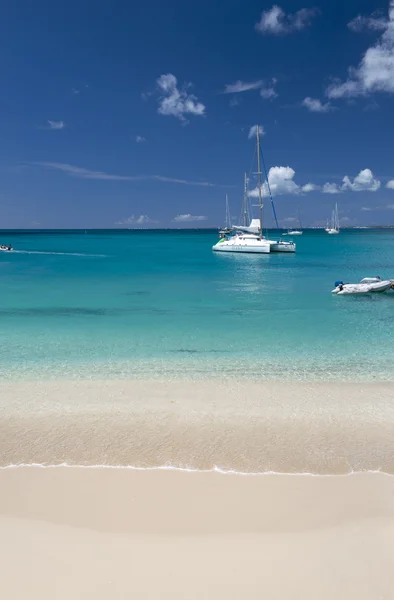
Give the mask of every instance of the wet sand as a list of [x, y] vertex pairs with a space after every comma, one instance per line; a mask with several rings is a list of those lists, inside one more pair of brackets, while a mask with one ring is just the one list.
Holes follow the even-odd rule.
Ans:
[[219, 381], [215, 380], [182, 382], [144, 381], [120, 381], [54, 381], [1, 383], [0, 388], [0, 466], [15, 464], [36, 464], [115, 465], [150, 467], [169, 465], [209, 471], [216, 466], [226, 471], [337, 474], [371, 470], [394, 473], [394, 383], [300, 383]]

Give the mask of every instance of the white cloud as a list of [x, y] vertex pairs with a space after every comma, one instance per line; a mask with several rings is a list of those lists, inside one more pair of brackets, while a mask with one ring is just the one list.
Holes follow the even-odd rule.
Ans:
[[275, 86], [277, 82], [277, 78], [273, 78], [268, 84], [263, 84], [263, 85], [260, 91], [260, 94], [263, 99], [271, 100], [277, 97], [278, 95], [275, 89]]
[[146, 138], [142, 136], [138, 135], [135, 138], [136, 143], [141, 143], [146, 142]]
[[286, 34], [303, 29], [310, 25], [311, 19], [319, 12], [315, 9], [302, 8], [294, 14], [286, 14], [280, 6], [275, 5], [269, 10], [262, 12], [260, 21], [255, 25], [255, 29], [262, 34], [271, 34], [275, 35]]
[[96, 180], [127, 181], [145, 181], [154, 180], [168, 183], [172, 183], [195, 186], [208, 187], [229, 187], [218, 184], [202, 181], [192, 181], [158, 175], [138, 175], [132, 176], [112, 174], [100, 171], [95, 171], [80, 167], [64, 163], [42, 162], [33, 162], [32, 165], [60, 171], [74, 177]]
[[301, 189], [302, 192], [307, 193], [318, 190], [319, 188], [318, 186], [312, 183], [308, 183], [304, 185], [303, 185]]
[[347, 176], [343, 177], [343, 181], [342, 190], [349, 190], [357, 192], [362, 191], [370, 191], [374, 192], [378, 190], [381, 184], [379, 180], [374, 178], [372, 171], [369, 169], [364, 169], [352, 180]]
[[368, 48], [362, 58], [357, 68], [351, 67], [348, 70], [348, 79], [344, 82], [336, 81], [327, 88], [326, 93], [329, 98], [355, 97], [365, 95], [374, 92], [379, 92], [394, 93], [394, 0], [390, 0], [389, 7], [389, 15], [386, 24], [386, 28], [376, 43]]
[[181, 214], [174, 217], [173, 221], [178, 222], [193, 222], [204, 221], [208, 218], [205, 216], [199, 216], [188, 214]]
[[[295, 172], [291, 167], [278, 166], [280, 167], [271, 167], [268, 174], [269, 187], [270, 187], [272, 195], [299, 194], [301, 190], [300, 186], [296, 184], [294, 180]], [[261, 193], [263, 197], [269, 197], [269, 191], [267, 182], [265, 182], [261, 187]], [[254, 197], [258, 197], [258, 187], [257, 187], [249, 192], [249, 196]]]
[[335, 183], [325, 183], [322, 188], [322, 192], [324, 193], [333, 194], [337, 194], [342, 192], [342, 190], [340, 186], [339, 186]]
[[371, 170], [369, 169], [365, 169], [360, 171], [358, 175], [352, 181], [347, 175], [343, 178], [341, 187], [335, 183], [326, 183], [322, 189], [323, 193], [329, 193], [334, 194], [346, 191], [351, 191], [355, 192], [368, 191], [374, 192], [378, 190], [381, 184], [379, 180], [375, 178]]
[[314, 99], [310, 97], [306, 97], [302, 102], [302, 105], [307, 108], [310, 112], [321, 113], [326, 113], [333, 109], [329, 102], [325, 103], [323, 103], [318, 99]]
[[355, 32], [360, 32], [366, 30], [379, 31], [383, 31], [387, 29], [387, 19], [383, 17], [380, 13], [374, 12], [368, 17], [363, 16], [359, 15], [348, 23], [348, 28]]
[[49, 120], [47, 121], [48, 125], [48, 129], [53, 130], [59, 130], [64, 129], [66, 125], [65, 125], [64, 121], [55, 121]]
[[232, 84], [226, 84], [223, 93], [226, 94], [236, 94], [248, 91], [260, 89], [260, 95], [265, 99], [272, 99], [277, 97], [275, 86], [277, 82], [277, 78], [273, 78], [267, 82], [263, 80], [258, 80], [250, 82], [246, 82], [239, 80]]
[[118, 221], [114, 224], [119, 225], [135, 225], [139, 226], [156, 223], [158, 222], [151, 219], [146, 215], [142, 215], [138, 216], [131, 215], [131, 216], [123, 220]]
[[259, 127], [259, 132], [260, 136], [263, 136], [265, 133], [264, 128], [261, 126], [254, 125], [249, 129], [248, 139], [254, 138], [256, 135], [257, 131], [257, 127]]
[[394, 180], [391, 180], [387, 182], [386, 187], [386, 188], [394, 190]]
[[252, 82], [244, 82], [238, 79], [235, 83], [231, 84], [226, 84], [223, 92], [224, 94], [237, 93], [241, 93], [246, 91], [255, 90], [261, 88], [263, 84], [263, 80], [259, 80]]
[[169, 73], [160, 76], [157, 80], [160, 95], [158, 113], [167, 116], [174, 116], [182, 121], [186, 122], [185, 114], [189, 114], [202, 117], [205, 113], [205, 106], [192, 94], [188, 93], [187, 89], [190, 85], [185, 85], [183, 89], [179, 90], [177, 86], [177, 79], [174, 75]]
[[77, 88], [72, 88], [71, 93], [74, 97], [74, 95], [78, 95], [80, 94], [80, 90], [76, 89]]
[[362, 207], [361, 210], [364, 211], [377, 211], [394, 210], [394, 204], [389, 204], [387, 205], [382, 206], [366, 207]]

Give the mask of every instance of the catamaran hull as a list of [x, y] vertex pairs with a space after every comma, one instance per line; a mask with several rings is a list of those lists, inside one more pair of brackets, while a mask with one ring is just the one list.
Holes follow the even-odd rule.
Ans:
[[240, 239], [234, 240], [230, 239], [228, 240], [220, 241], [212, 247], [212, 250], [218, 252], [226, 252], [249, 253], [265, 254], [270, 253], [271, 247], [269, 243], [264, 240], [258, 239]]
[[245, 253], [266, 254], [270, 253], [271, 249], [269, 245], [257, 247], [245, 246], [228, 246], [223, 244], [217, 244], [213, 246], [212, 250], [218, 252], [224, 252]]
[[296, 245], [294, 243], [288, 242], [274, 242], [270, 244], [271, 248], [271, 252], [278, 252], [295, 253], [296, 249]]

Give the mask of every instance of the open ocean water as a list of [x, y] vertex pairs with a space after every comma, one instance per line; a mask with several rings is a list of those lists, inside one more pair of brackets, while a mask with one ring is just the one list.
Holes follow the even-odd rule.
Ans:
[[0, 376], [4, 379], [90, 379], [123, 378], [164, 379], [220, 377], [224, 382], [228, 378], [308, 380], [394, 380], [394, 293], [362, 297], [337, 297], [330, 294], [336, 279], [355, 282], [366, 276], [394, 277], [394, 230], [345, 230], [335, 237], [320, 231], [308, 231], [295, 239], [298, 253], [262, 255], [216, 254], [211, 249], [217, 238], [216, 231], [15, 231], [0, 231], [0, 243], [12, 243], [15, 249], [12, 253], [0, 252]]

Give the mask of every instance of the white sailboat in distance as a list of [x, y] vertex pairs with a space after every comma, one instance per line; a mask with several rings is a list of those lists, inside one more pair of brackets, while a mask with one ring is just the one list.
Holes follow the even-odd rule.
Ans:
[[297, 215], [298, 225], [299, 229], [289, 229], [286, 233], [282, 234], [285, 236], [289, 235], [294, 236], [298, 236], [303, 234], [301, 221], [300, 216], [299, 209], [297, 209]]
[[225, 223], [225, 227], [220, 230], [220, 234], [223, 235], [230, 233], [232, 228], [231, 223], [231, 217], [228, 199], [228, 195], [226, 193], [226, 206]]
[[332, 213], [331, 222], [331, 228], [327, 223], [327, 228], [324, 230], [329, 234], [339, 234], [340, 230], [339, 220], [338, 209], [338, 204], [336, 203], [334, 209]]

